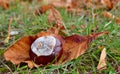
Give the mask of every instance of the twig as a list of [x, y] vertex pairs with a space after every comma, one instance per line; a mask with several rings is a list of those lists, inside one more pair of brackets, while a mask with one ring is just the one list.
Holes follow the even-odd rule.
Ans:
[[9, 19], [8, 28], [8, 35], [4, 42], [7, 43], [9, 42], [10, 37], [10, 33], [11, 25], [13, 18], [11, 18]]
[[108, 25], [112, 23], [112, 21], [110, 21], [104, 25], [104, 27], [105, 29]]

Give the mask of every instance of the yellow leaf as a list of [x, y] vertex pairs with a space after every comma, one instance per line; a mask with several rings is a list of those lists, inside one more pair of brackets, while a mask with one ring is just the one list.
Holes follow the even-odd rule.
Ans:
[[106, 56], [107, 56], [106, 52], [106, 48], [104, 48], [101, 53], [100, 59], [98, 64], [97, 69], [100, 70], [106, 69], [107, 64], [106, 63]]

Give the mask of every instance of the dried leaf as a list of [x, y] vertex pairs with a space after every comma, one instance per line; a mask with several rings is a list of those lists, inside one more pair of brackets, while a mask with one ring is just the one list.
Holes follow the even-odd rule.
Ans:
[[[30, 68], [35, 67], [37, 66], [33, 63], [32, 64], [32, 60], [30, 58], [29, 53], [32, 42], [37, 38], [42, 36], [46, 36], [51, 35], [56, 36], [59, 40], [61, 37], [62, 36], [52, 34], [49, 32], [41, 32], [39, 33], [35, 36], [26, 36], [22, 38], [15, 43], [11, 46], [8, 49], [4, 54], [4, 56], [7, 61], [10, 61], [14, 64], [20, 64], [22, 62], [28, 63], [28, 65]], [[59, 64], [64, 63], [78, 57], [85, 52], [88, 47], [89, 43], [95, 38], [107, 33], [109, 32], [100, 32], [102, 33], [98, 33], [93, 35], [87, 36], [83, 36], [75, 35], [64, 38], [61, 39], [63, 39], [62, 42], [63, 53], [62, 56], [55, 64]]]
[[33, 61], [25, 61], [25, 63], [27, 63], [29, 68], [33, 68], [35, 66]]
[[115, 18], [117, 24], [120, 24], [120, 18], [115, 16], [109, 12], [106, 11], [102, 14], [106, 17], [109, 18]]
[[113, 8], [113, 4], [111, 0], [101, 0], [101, 3], [108, 8], [111, 9]]
[[25, 61], [23, 62], [27, 63], [29, 68], [33, 68], [36, 67], [36, 68], [40, 66], [40, 65], [35, 64], [34, 62], [30, 60], [31, 61]]
[[120, 24], [120, 18], [118, 17], [116, 17], [116, 23], [119, 24]]
[[115, 16], [109, 12], [105, 11], [104, 11], [103, 15], [108, 18], [114, 18]]
[[61, 16], [59, 12], [59, 11], [54, 8], [50, 9], [50, 11], [48, 17], [48, 21], [50, 24], [54, 22], [53, 26], [54, 24], [54, 27], [49, 29], [49, 31], [53, 31], [52, 30], [56, 33], [54, 34], [58, 34], [58, 32], [64, 29], [65, 29], [65, 27]]
[[37, 14], [41, 14], [47, 11], [48, 10], [50, 10], [48, 16], [48, 23], [50, 24], [55, 23], [53, 25], [55, 26], [51, 28], [47, 31], [50, 31], [56, 33], [56, 34], [61, 30], [65, 29], [64, 22], [63, 24], [62, 18], [58, 10], [55, 9], [54, 6], [49, 4], [50, 5], [46, 5], [41, 7], [37, 10], [36, 11], [35, 13]]
[[63, 53], [62, 57], [59, 61], [58, 63], [60, 64], [61, 63], [66, 63], [66, 62], [78, 57], [79, 56], [85, 52], [88, 46], [89, 40], [88, 41], [86, 37], [83, 37], [78, 35], [74, 35], [72, 36], [66, 37], [65, 39], [65, 43], [63, 45]]
[[76, 25], [74, 25], [74, 24], [70, 26], [70, 29], [73, 30], [77, 28]]
[[83, 29], [85, 29], [87, 26], [88, 25], [84, 24], [79, 26]]
[[10, 0], [0, 0], [0, 6], [4, 8], [4, 9], [8, 9], [9, 7]]
[[50, 23], [54, 21], [55, 22], [57, 23], [55, 24], [63, 24], [62, 18], [59, 12], [59, 11], [54, 8], [53, 7], [50, 11], [49, 15], [48, 16], [48, 22]]
[[106, 63], [106, 56], [107, 56], [106, 52], [106, 48], [104, 48], [101, 53], [99, 62], [97, 68], [99, 70], [107, 69], [106, 68], [107, 64]]
[[48, 5], [42, 6], [37, 9], [36, 8], [35, 14], [39, 15], [45, 13], [45, 12], [53, 7], [54, 6], [50, 4]]
[[62, 63], [66, 63], [66, 62], [76, 58], [83, 54], [84, 52], [85, 54], [85, 52], [88, 47], [90, 42], [96, 38], [105, 34], [108, 34], [108, 32], [100, 32], [102, 33], [98, 33], [87, 36], [73, 35], [65, 38], [65, 42], [63, 44], [63, 53], [62, 58], [56, 63], [58, 64]]
[[30, 60], [29, 53], [30, 48], [31, 44], [35, 39], [34, 35], [33, 37], [31, 36], [26, 36], [22, 38], [16, 42], [15, 43], [14, 45], [10, 46], [8, 50], [4, 53], [5, 59], [8, 61], [10, 61], [14, 64], [20, 64], [22, 62]]

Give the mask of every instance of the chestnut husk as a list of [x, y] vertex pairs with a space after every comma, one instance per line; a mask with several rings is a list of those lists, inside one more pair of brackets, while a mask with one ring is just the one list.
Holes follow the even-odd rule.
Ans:
[[31, 59], [31, 61], [32, 59], [34, 63], [40, 65], [46, 65], [50, 63], [54, 63], [58, 61], [62, 55], [63, 49], [62, 48], [62, 44], [61, 40], [55, 37], [56, 39], [56, 44], [52, 53], [53, 54], [51, 54], [47, 56], [43, 56], [45, 55], [38, 56], [34, 53], [33, 53], [31, 49], [30, 50], [29, 54]]

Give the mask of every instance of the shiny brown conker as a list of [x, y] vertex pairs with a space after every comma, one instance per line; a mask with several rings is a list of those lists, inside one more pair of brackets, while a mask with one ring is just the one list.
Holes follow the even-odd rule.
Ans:
[[[44, 65], [51, 63], [56, 63], [54, 62], [58, 61], [62, 54], [62, 45], [61, 41], [57, 38], [53, 36], [42, 36], [44, 37], [39, 37], [41, 38], [37, 39], [32, 43], [35, 43], [31, 45], [31, 49], [29, 53], [31, 60], [34, 60], [32, 61], [39, 65], [41, 64]], [[34, 46], [35, 46], [35, 50], [32, 50]], [[35, 53], [36, 51], [37, 53], [38, 54]], [[40, 56], [39, 53], [38, 52], [40, 52]], [[38, 50], [40, 51], [37, 51]]]

